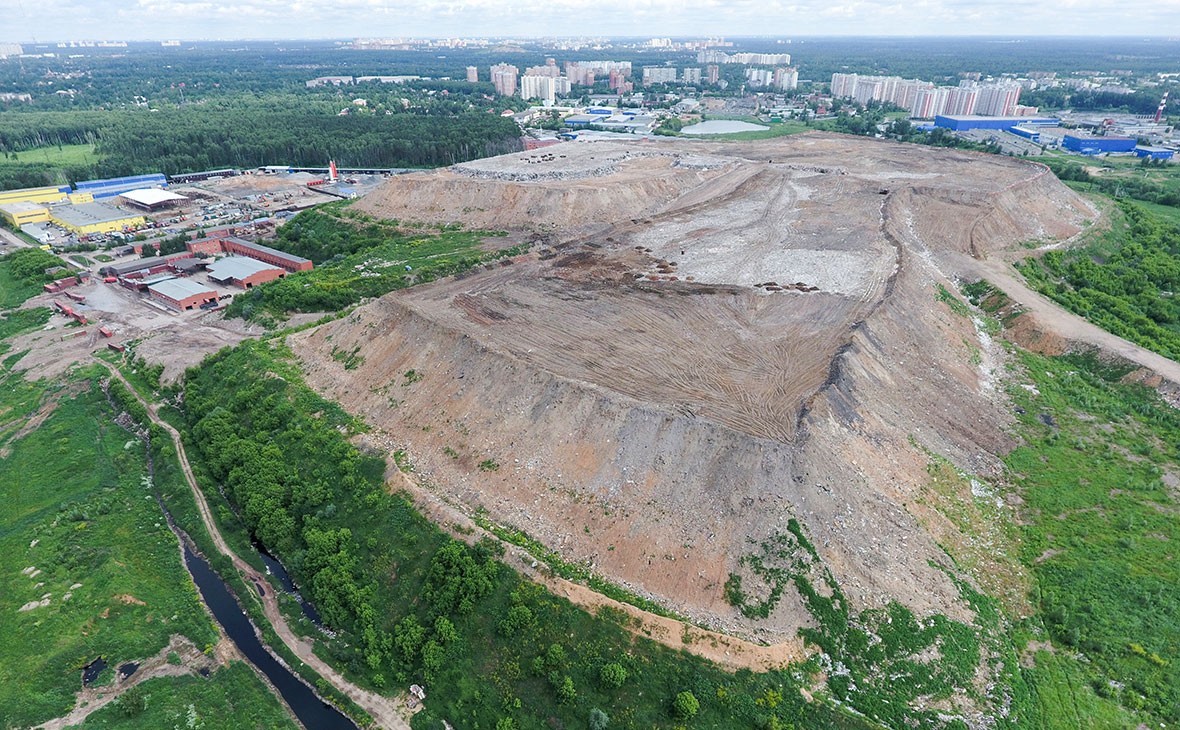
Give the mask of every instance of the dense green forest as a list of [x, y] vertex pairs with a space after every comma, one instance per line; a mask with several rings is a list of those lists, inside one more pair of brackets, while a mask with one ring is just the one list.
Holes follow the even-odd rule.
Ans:
[[1118, 204], [1110, 232], [1093, 238], [1088, 245], [1076, 249], [1048, 251], [1038, 258], [1028, 258], [1017, 266], [1032, 285], [1068, 309], [1087, 318], [1111, 332], [1173, 359], [1180, 358], [1180, 300], [1174, 295], [1180, 287], [1180, 228], [1132, 202], [1124, 201]]
[[1022, 92], [1020, 100], [1021, 104], [1050, 109], [1115, 110], [1133, 114], [1144, 115], [1154, 114], [1160, 101], [1159, 95], [1144, 93], [1123, 94], [1112, 92], [1103, 92], [1088, 90], [1078, 91], [1067, 88], [1051, 88]]
[[[400, 167], [431, 167], [520, 150], [519, 130], [513, 120], [475, 109], [456, 111], [446, 106], [375, 113], [338, 116], [337, 111], [349, 102], [323, 103], [306, 108], [274, 105], [265, 100], [205, 108], [193, 106], [156, 112], [143, 111], [15, 114], [0, 132], [0, 188], [61, 183], [60, 171], [70, 180], [159, 171], [168, 174], [224, 167], [255, 167], [265, 165], [322, 166], [330, 158], [345, 166]], [[59, 168], [39, 162], [27, 152], [21, 163], [21, 151], [49, 145], [79, 144], [96, 142], [97, 163]]]

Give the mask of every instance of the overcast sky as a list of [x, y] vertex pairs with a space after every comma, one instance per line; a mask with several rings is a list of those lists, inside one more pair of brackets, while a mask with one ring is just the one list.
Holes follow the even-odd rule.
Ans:
[[531, 0], [325, 0], [0, 0], [0, 40], [21, 42], [84, 39], [112, 40], [384, 37], [645, 35], [649, 36], [832, 35], [1140, 35], [1180, 34], [1180, 0], [782, 0]]

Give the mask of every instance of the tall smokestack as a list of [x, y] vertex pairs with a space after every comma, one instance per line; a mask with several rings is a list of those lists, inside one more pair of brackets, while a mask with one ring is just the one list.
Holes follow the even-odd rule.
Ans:
[[338, 175], [336, 163], [334, 161], [330, 161], [330, 165], [329, 172], [330, 170], [329, 181], [331, 183], [336, 183], [338, 180]]
[[1161, 121], [1168, 97], [1169, 92], [1165, 91], [1155, 115], [1154, 121], [1158, 124]]

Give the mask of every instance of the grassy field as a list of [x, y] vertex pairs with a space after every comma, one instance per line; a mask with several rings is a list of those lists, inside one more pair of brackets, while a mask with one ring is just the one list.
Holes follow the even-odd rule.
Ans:
[[1095, 691], [1133, 710], [1145, 710], [1170, 723], [1180, 722], [1180, 566], [1173, 557], [1174, 545], [1180, 542], [1180, 506], [1174, 481], [1180, 476], [1180, 414], [1146, 388], [1118, 383], [1128, 369], [1114, 369], [1086, 356], [1051, 358], [1021, 354], [1030, 389], [1013, 388], [1013, 399], [1025, 411], [1019, 416], [1025, 443], [1006, 457], [1007, 464], [1020, 487], [1025, 523], [1021, 559], [1036, 576], [1035, 600], [1048, 633], [1063, 651], [1080, 652], [1086, 659], [1077, 669]]
[[68, 184], [72, 179], [85, 179], [93, 174], [99, 159], [93, 144], [44, 147], [9, 153], [0, 153], [0, 190], [54, 184]]
[[186, 635], [201, 647], [213, 643], [217, 637], [179, 560], [178, 543], [165, 524], [148, 486], [142, 444], [111, 422], [112, 414], [94, 380], [82, 379], [51, 385], [29, 385], [9, 373], [0, 384], [7, 422], [40, 407], [53, 411], [35, 431], [6, 446], [12, 450], [0, 463], [0, 497], [5, 505], [0, 521], [0, 612], [7, 617], [0, 625], [0, 727], [35, 724], [68, 711], [79, 688], [80, 667], [100, 655], [112, 662], [138, 659], [156, 653], [175, 632]]
[[[27, 727], [69, 712], [81, 687], [81, 667], [100, 655], [112, 665], [153, 655], [178, 633], [200, 646], [211, 646], [217, 635], [181, 562], [178, 544], [155, 501], [142, 443], [112, 422], [115, 414], [97, 384], [101, 372], [94, 368], [58, 382], [29, 382], [8, 370], [7, 359], [0, 371], [0, 554], [0, 642], [0, 727]], [[294, 727], [285, 710], [248, 666], [238, 663], [203, 676], [154, 680], [91, 718], [86, 727], [168, 727], [184, 725], [248, 728]], [[0, 320], [0, 354], [9, 348], [9, 337], [43, 325], [50, 313], [44, 308], [11, 311]], [[193, 499], [186, 493], [188, 509], [195, 510]], [[172, 502], [183, 509], [183, 499]]]
[[[768, 139], [797, 134], [818, 129], [814, 126], [810, 126], [798, 121], [774, 122], [766, 122], [753, 117], [732, 117], [732, 119], [759, 124], [770, 127], [771, 129], [714, 135], [705, 135], [701, 138], [717, 141], [750, 141]], [[731, 117], [719, 117], [710, 114], [708, 119], [731, 119]]]
[[1137, 204], [1159, 218], [1174, 226], [1180, 227], [1180, 208], [1143, 201], [1139, 201]]
[[38, 307], [30, 309], [16, 310], [0, 315], [0, 354], [7, 352], [11, 346], [7, 339], [21, 333], [39, 328], [47, 323], [51, 315], [51, 311], [45, 307]]
[[1033, 689], [1035, 713], [1026, 717], [1027, 722], [1021, 726], [1030, 730], [1102, 730], [1141, 727], [1142, 718], [1122, 707], [1114, 700], [1098, 696], [1094, 689], [1093, 680], [1082, 663], [1058, 650], [1040, 650], [1030, 653], [1029, 664], [1023, 671]]
[[0, 310], [18, 306], [30, 297], [42, 291], [42, 285], [54, 279], [53, 275], [44, 274], [46, 269], [58, 266], [65, 266], [65, 262], [53, 255], [35, 248], [28, 248], [12, 251], [0, 257]]
[[230, 730], [293, 730], [297, 727], [278, 700], [268, 691], [250, 667], [238, 660], [206, 677], [197, 676], [165, 677], [148, 680], [106, 707], [90, 715], [81, 727], [87, 730], [114, 728], [121, 730], [158, 730], [164, 728], [214, 728]]
[[99, 158], [95, 151], [95, 146], [91, 144], [82, 145], [68, 145], [44, 147], [11, 153], [0, 158], [0, 165], [37, 163], [58, 167], [91, 165], [97, 163]]

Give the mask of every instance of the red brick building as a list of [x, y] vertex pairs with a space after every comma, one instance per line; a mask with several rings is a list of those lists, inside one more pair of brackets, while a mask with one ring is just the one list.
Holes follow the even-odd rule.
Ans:
[[224, 251], [229, 254], [236, 254], [249, 257], [284, 269], [291, 272], [309, 270], [313, 269], [313, 262], [308, 259], [265, 246], [240, 239], [231, 237], [222, 241]]
[[252, 258], [241, 256], [231, 256], [219, 260], [209, 265], [208, 270], [210, 279], [224, 285], [231, 284], [246, 289], [280, 278], [284, 278], [287, 274], [286, 270]]
[[151, 284], [148, 288], [150, 295], [154, 298], [179, 311], [192, 310], [210, 302], [215, 303], [219, 302], [217, 292], [188, 279], [169, 279]]

